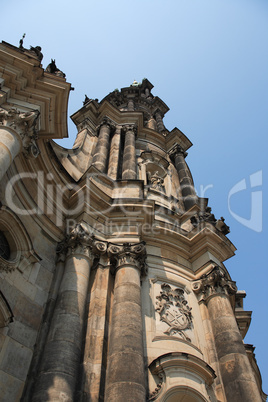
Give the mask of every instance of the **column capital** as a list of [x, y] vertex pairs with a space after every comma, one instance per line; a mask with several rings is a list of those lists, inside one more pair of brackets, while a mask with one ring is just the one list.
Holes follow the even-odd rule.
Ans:
[[97, 239], [93, 236], [92, 241], [92, 252], [94, 255], [95, 256], [100, 256], [106, 253], [107, 252], [108, 242]]
[[134, 124], [126, 124], [122, 125], [122, 129], [124, 133], [125, 131], [125, 133], [129, 131], [135, 132], [134, 133], [136, 136], [137, 132], [137, 126], [134, 122]]
[[109, 128], [112, 133], [115, 130], [116, 126], [112, 120], [106, 116], [102, 119], [102, 120], [100, 124], [99, 125], [98, 127], [97, 125], [97, 130], [100, 130], [102, 126], [105, 126]]
[[183, 155], [184, 159], [188, 155], [179, 144], [176, 143], [168, 152], [169, 156], [172, 161], [175, 159], [176, 155]]
[[73, 230], [72, 230], [70, 234], [67, 235], [65, 240], [65, 244], [67, 255], [67, 256], [71, 255], [80, 254], [84, 255], [85, 257], [92, 258], [92, 255], [91, 250], [92, 252], [93, 237], [91, 233], [89, 232], [87, 227], [82, 223], [77, 223]]
[[77, 223], [73, 230], [66, 236], [64, 240], [58, 243], [56, 250], [57, 257], [57, 261], [64, 261], [66, 256], [67, 255], [82, 254], [86, 256], [91, 258], [100, 257], [107, 253], [108, 242], [101, 240], [97, 239], [89, 230], [83, 222]]
[[237, 288], [235, 282], [228, 279], [226, 274], [219, 266], [215, 266], [209, 273], [202, 275], [200, 279], [192, 282], [192, 288], [195, 293], [199, 296], [199, 301], [203, 300], [206, 301], [212, 296], [219, 294], [231, 295], [237, 293]]
[[0, 108], [0, 126], [10, 128], [14, 130], [20, 136], [24, 150], [24, 153], [28, 156], [37, 157], [40, 152], [38, 147], [36, 143], [38, 136], [36, 127], [38, 118], [40, 114], [39, 110], [34, 110], [26, 112], [19, 112], [16, 108], [12, 108], [8, 110]]
[[133, 244], [129, 243], [124, 243], [121, 245], [113, 244], [109, 244], [108, 249], [108, 255], [116, 261], [116, 268], [118, 268], [125, 264], [130, 265], [134, 265], [142, 274], [146, 274], [147, 268], [145, 261], [146, 257], [146, 253], [145, 242]]

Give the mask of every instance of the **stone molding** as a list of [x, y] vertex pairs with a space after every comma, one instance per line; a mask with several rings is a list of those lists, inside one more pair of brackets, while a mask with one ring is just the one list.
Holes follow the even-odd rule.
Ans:
[[0, 126], [13, 128], [21, 138], [24, 150], [25, 156], [30, 156], [35, 158], [39, 155], [40, 151], [36, 143], [38, 136], [36, 127], [38, 118], [40, 114], [39, 110], [34, 110], [26, 112], [21, 112], [14, 108], [7, 110], [0, 108]]
[[199, 296], [199, 300], [207, 301], [211, 297], [215, 295], [221, 294], [230, 295], [237, 293], [237, 288], [235, 282], [228, 279], [226, 274], [219, 266], [215, 266], [209, 273], [202, 275], [199, 280], [193, 281], [192, 286], [193, 291]]

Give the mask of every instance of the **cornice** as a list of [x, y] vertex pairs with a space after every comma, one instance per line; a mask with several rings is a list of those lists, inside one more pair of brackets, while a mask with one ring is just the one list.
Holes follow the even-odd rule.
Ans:
[[0, 103], [5, 108], [15, 107], [22, 112], [26, 112], [36, 110], [40, 111], [40, 119], [39, 136], [45, 138], [63, 138], [68, 136], [67, 129], [67, 105], [70, 88], [70, 84], [66, 82], [64, 78], [58, 77], [49, 73], [45, 73], [40, 63], [36, 58], [26, 54], [16, 48], [2, 42], [0, 45], [0, 76], [1, 80]]

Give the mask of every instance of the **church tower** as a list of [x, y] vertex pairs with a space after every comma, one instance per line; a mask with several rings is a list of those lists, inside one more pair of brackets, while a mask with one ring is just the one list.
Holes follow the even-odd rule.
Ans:
[[164, 117], [169, 109], [163, 101], [152, 93], [153, 85], [146, 79], [111, 93], [101, 100], [85, 98], [82, 108], [71, 116], [77, 128], [77, 136], [72, 149], [65, 149], [52, 140], [67, 137], [67, 101], [71, 87], [53, 59], [47, 69], [43, 70], [41, 48], [17, 48], [2, 41], [0, 45], [0, 243], [0, 387], [3, 401], [43, 402], [48, 401], [162, 402], [197, 401], [245, 402], [266, 401], [266, 396], [261, 389], [261, 378], [252, 347], [242, 342], [250, 323], [251, 313], [243, 309], [244, 292], [237, 289], [224, 264], [226, 260], [234, 255], [235, 247], [228, 238], [229, 228], [222, 218], [215, 217], [206, 199], [197, 196], [186, 156], [192, 143], [177, 127], [170, 131], [164, 126]]

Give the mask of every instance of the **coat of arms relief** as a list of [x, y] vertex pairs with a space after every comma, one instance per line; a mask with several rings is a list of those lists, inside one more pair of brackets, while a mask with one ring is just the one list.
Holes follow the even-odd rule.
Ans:
[[192, 315], [191, 310], [186, 299], [184, 295], [184, 290], [177, 288], [172, 289], [170, 285], [163, 283], [161, 287], [160, 295], [156, 296], [156, 310], [159, 314], [160, 320], [168, 325], [168, 328], [164, 332], [165, 334], [170, 335], [178, 335], [182, 338], [188, 341], [192, 340], [186, 336], [184, 331], [192, 328]]

